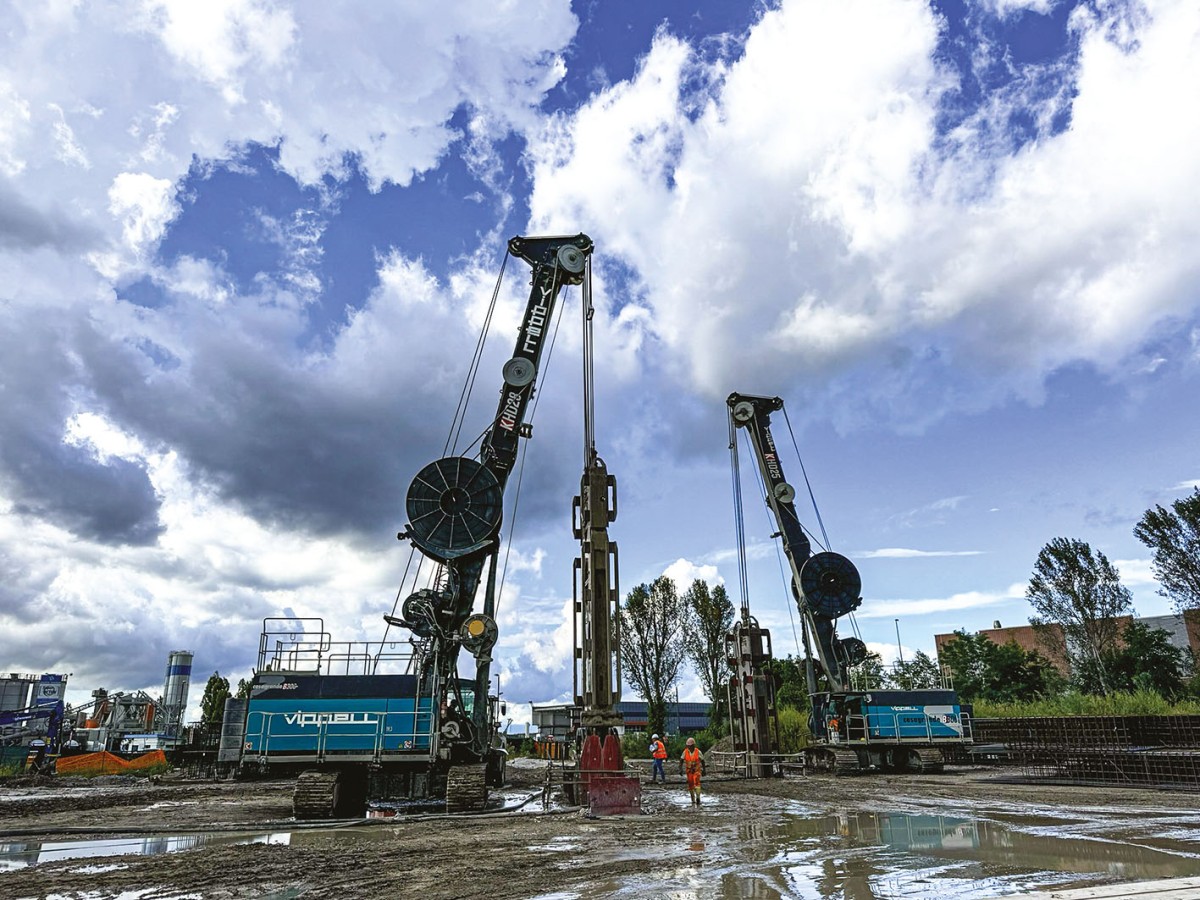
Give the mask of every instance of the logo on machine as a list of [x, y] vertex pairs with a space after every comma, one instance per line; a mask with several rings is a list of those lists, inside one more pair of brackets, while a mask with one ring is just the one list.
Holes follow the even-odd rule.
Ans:
[[499, 425], [506, 430], [512, 431], [516, 425], [516, 419], [519, 409], [521, 396], [519, 392], [509, 391], [506, 396], [503, 410], [499, 419]]
[[763, 435], [766, 446], [766, 452], [763, 453], [763, 459], [769, 474], [772, 479], [781, 479], [782, 475], [777, 458], [777, 453], [773, 438], [769, 431], [764, 431]]
[[548, 314], [549, 299], [552, 296], [550, 286], [546, 285], [541, 288], [541, 302], [533, 306], [530, 310], [525, 329], [525, 338], [523, 346], [523, 352], [531, 354], [536, 352], [539, 341], [543, 334]]
[[373, 713], [359, 712], [317, 713], [298, 711], [294, 713], [285, 715], [283, 720], [289, 725], [296, 725], [300, 727], [306, 727], [311, 726], [318, 727], [323, 724], [347, 725], [352, 724], [378, 724], [378, 717]]

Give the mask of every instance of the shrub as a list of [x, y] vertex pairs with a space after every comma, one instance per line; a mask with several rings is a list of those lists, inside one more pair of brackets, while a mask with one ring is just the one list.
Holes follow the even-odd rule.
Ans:
[[1075, 691], [1030, 702], [1010, 702], [1006, 703], [979, 701], [974, 704], [974, 718], [1008, 718], [1013, 717], [1082, 715], [1095, 716], [1170, 715], [1200, 714], [1200, 702], [1193, 700], [1170, 701], [1153, 691], [1142, 690], [1132, 692], [1114, 693], [1104, 696], [1085, 694]]

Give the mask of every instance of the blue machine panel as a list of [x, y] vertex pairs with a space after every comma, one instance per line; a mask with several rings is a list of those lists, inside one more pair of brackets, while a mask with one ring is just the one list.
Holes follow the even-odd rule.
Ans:
[[356, 676], [268, 675], [257, 678], [249, 701], [243, 751], [247, 755], [280, 756], [325, 756], [399, 753], [428, 751], [431, 743], [431, 698], [416, 696], [416, 678], [412, 676]]
[[919, 742], [959, 742], [969, 739], [960, 704], [954, 691], [936, 690], [879, 690], [842, 694], [823, 694], [814, 696], [814, 734], [823, 739], [832, 739], [834, 729], [843, 740]]

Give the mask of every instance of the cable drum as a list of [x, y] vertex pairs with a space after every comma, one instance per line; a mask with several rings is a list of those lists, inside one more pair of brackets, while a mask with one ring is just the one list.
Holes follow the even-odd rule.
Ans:
[[810, 557], [800, 571], [800, 589], [808, 606], [815, 612], [833, 618], [848, 614], [861, 604], [861, 578], [854, 564], [843, 555], [833, 552], [822, 552]]
[[491, 543], [499, 530], [503, 512], [503, 491], [495, 475], [483, 464], [467, 457], [445, 457], [425, 466], [415, 477], [408, 490], [406, 508], [410, 520], [407, 535], [427, 557], [444, 562], [480, 551]]

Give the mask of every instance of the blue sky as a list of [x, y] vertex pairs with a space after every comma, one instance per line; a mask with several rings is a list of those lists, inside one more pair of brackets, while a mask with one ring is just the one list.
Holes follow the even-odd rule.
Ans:
[[[1200, 112], [1200, 11], [1184, 0], [1039, 0], [776, 2], [464, 2], [437, 18], [408, 6], [230, 0], [202, 5], [148, 0], [136, 5], [6, 4], [0, 83], [0, 669], [71, 672], [73, 701], [97, 687], [159, 690], [168, 650], [192, 649], [198, 677], [248, 675], [264, 616], [321, 616], [338, 640], [379, 639], [405, 569], [403, 496], [415, 471], [439, 455], [509, 236], [586, 231], [595, 241], [598, 448], [619, 480], [622, 589], [667, 573], [737, 583], [724, 399], [732, 391], [783, 396], [833, 546], [859, 563], [866, 596], [855, 627], [890, 660], [899, 623], [904, 652], [932, 651], [934, 633], [1027, 621], [1023, 592], [1039, 548], [1057, 535], [1085, 539], [1116, 562], [1141, 614], [1166, 613], [1132, 526], [1146, 508], [1187, 494], [1200, 480], [1195, 394], [1200, 383]], [[498, 666], [513, 704], [560, 699], [570, 691], [571, 504], [581, 463], [579, 294], [572, 293], [541, 392], [501, 603]], [[797, 650], [766, 509], [747, 483], [751, 606], [784, 653]], [[485, 427], [524, 305], [526, 278], [517, 262], [508, 270], [465, 432]]]

